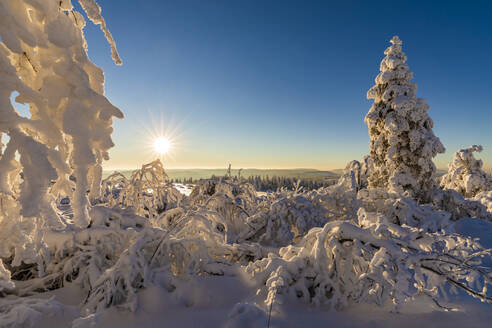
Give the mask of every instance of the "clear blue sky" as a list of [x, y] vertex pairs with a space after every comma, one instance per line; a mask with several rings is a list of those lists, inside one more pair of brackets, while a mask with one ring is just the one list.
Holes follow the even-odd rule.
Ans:
[[480, 156], [488, 167], [492, 166], [492, 7], [491, 1], [305, 1], [207, 1], [167, 0], [153, 1], [98, 0], [123, 60], [123, 66], [118, 67], [113, 64], [101, 31], [89, 22], [86, 31], [90, 57], [106, 72], [106, 94], [110, 100], [124, 111], [126, 118], [115, 122], [114, 140], [116, 144], [106, 168], [134, 168], [154, 157], [148, 147], [150, 135], [161, 127], [173, 136], [176, 146], [166, 161], [168, 167], [224, 167], [230, 162], [235, 167], [284, 168], [304, 167], [323, 169], [343, 168], [348, 160], [359, 159], [368, 152], [368, 134], [363, 119], [372, 103], [366, 99], [366, 92], [373, 84], [390, 38], [396, 34], [402, 39], [409, 66], [419, 87], [418, 96], [427, 99], [435, 126], [434, 130], [448, 150], [435, 161], [439, 167], [445, 167], [456, 149], [480, 143], [486, 148]]

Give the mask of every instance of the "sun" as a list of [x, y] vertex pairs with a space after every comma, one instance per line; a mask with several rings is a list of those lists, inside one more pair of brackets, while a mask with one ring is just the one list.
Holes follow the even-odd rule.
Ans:
[[157, 153], [162, 155], [165, 154], [170, 150], [171, 146], [171, 142], [166, 138], [162, 137], [159, 137], [155, 139], [153, 143], [154, 151]]

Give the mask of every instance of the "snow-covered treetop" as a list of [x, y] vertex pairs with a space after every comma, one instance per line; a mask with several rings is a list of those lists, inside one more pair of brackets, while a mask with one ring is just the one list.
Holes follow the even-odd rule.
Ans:
[[482, 170], [482, 161], [475, 158], [473, 154], [475, 152], [481, 152], [484, 148], [480, 145], [473, 145], [465, 149], [461, 149], [454, 154], [453, 161], [448, 166], [448, 172], [441, 178], [441, 185], [446, 189], [452, 189], [458, 191], [466, 197], [475, 197], [478, 193], [492, 190], [492, 177]]
[[[62, 225], [56, 212], [52, 207], [48, 190], [51, 181], [57, 181], [51, 192], [56, 195], [67, 195], [71, 197], [74, 210], [74, 219], [78, 225], [83, 226], [89, 222], [87, 209], [89, 202], [85, 191], [91, 190], [91, 198], [98, 198], [103, 161], [109, 158], [108, 151], [113, 145], [111, 138], [113, 117], [123, 118], [122, 112], [110, 103], [104, 95], [104, 72], [89, 60], [83, 31], [85, 20], [82, 14], [74, 10], [70, 0], [2, 0], [0, 7], [0, 117], [0, 131], [10, 138], [0, 159], [0, 192], [10, 193], [17, 188], [15, 184], [20, 183], [20, 194], [17, 198], [21, 207], [20, 214], [25, 217], [41, 217], [52, 226]], [[121, 64], [114, 41], [101, 15], [101, 7], [93, 0], [78, 0], [89, 19], [100, 26], [110, 44], [115, 64]], [[15, 98], [16, 102], [29, 105], [30, 117], [21, 116], [12, 105], [10, 98], [15, 92], [19, 93]], [[23, 173], [23, 181], [13, 179], [20, 169]], [[69, 178], [72, 174], [76, 180], [75, 193]], [[17, 160], [16, 153], [20, 155]]]
[[390, 43], [392, 43], [393, 45], [397, 44], [395, 45], [400, 45], [400, 46], [402, 45], [402, 41], [400, 40], [398, 36], [395, 35], [390, 41]]
[[380, 65], [380, 72], [375, 80], [375, 84], [367, 93], [367, 99], [374, 99], [374, 103], [365, 118], [369, 130], [370, 140], [370, 155], [374, 162], [374, 168], [369, 179], [369, 187], [375, 188], [379, 187], [386, 188], [391, 192], [405, 193], [420, 200], [427, 200], [428, 192], [435, 187], [434, 175], [436, 170], [431, 158], [445, 151], [439, 139], [432, 133], [433, 122], [426, 112], [429, 108], [424, 99], [416, 97], [417, 85], [411, 81], [413, 74], [406, 63], [407, 58], [402, 50], [402, 41], [395, 35], [390, 42], [393, 44], [384, 51], [385, 56]]

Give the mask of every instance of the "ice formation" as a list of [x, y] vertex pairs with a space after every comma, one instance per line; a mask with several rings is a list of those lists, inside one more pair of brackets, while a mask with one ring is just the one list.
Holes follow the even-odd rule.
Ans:
[[458, 151], [454, 154], [453, 160], [449, 165], [448, 171], [441, 179], [441, 186], [446, 189], [451, 189], [455, 190], [468, 198], [472, 198], [483, 192], [492, 191], [492, 177], [482, 170], [483, 161], [475, 159], [473, 155], [474, 152], [481, 152], [483, 149], [481, 145], [474, 145]]
[[369, 187], [374, 188], [378, 187], [385, 188], [392, 192], [402, 193], [406, 192], [410, 197], [415, 197], [424, 202], [429, 200], [429, 191], [436, 187], [434, 176], [436, 168], [431, 159], [439, 153], [443, 153], [445, 150], [439, 139], [432, 133], [433, 121], [426, 112], [429, 108], [424, 99], [416, 97], [417, 85], [411, 81], [413, 74], [406, 63], [407, 58], [402, 50], [402, 41], [395, 35], [391, 41], [392, 45], [385, 50], [386, 57], [382, 60], [380, 67], [380, 73], [375, 80], [376, 84], [367, 92], [367, 99], [374, 99], [374, 103], [365, 117], [365, 121], [368, 125], [370, 140], [370, 155], [374, 163], [374, 168], [369, 178]]

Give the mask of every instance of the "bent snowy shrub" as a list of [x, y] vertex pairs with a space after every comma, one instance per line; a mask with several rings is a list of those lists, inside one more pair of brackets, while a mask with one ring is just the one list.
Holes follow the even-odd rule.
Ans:
[[481, 152], [483, 149], [481, 145], [474, 145], [456, 152], [453, 157], [453, 161], [449, 165], [448, 171], [441, 179], [441, 186], [445, 189], [451, 189], [461, 193], [464, 197], [471, 198], [482, 192], [486, 192], [492, 190], [492, 177], [482, 170], [483, 164], [481, 160], [477, 160], [473, 155], [474, 152]]
[[137, 215], [145, 216], [151, 220], [155, 220], [160, 214], [169, 209], [175, 208], [179, 206], [183, 196], [172, 184], [168, 182], [168, 177], [164, 169], [161, 161], [158, 159], [150, 163], [142, 165], [141, 169], [133, 171], [129, 180], [120, 172], [115, 172], [102, 181], [103, 188], [104, 193], [101, 201], [109, 206], [114, 206], [133, 207]]
[[440, 305], [444, 300], [448, 287], [459, 288], [484, 301], [492, 302], [486, 286], [491, 284], [491, 271], [480, 266], [480, 257], [484, 255], [490, 256], [490, 250], [485, 251], [474, 240], [456, 235], [449, 235], [423, 232], [421, 229], [397, 225], [383, 215], [367, 212], [362, 207], [359, 211], [359, 224], [347, 222], [329, 222], [321, 228], [314, 228], [297, 244], [281, 248], [278, 255], [271, 253], [268, 257], [249, 264], [245, 269], [257, 283], [269, 302], [283, 297], [299, 299], [319, 305], [328, 305], [340, 310], [354, 302], [374, 303], [382, 305], [390, 301], [397, 307], [418, 295], [427, 295]]

